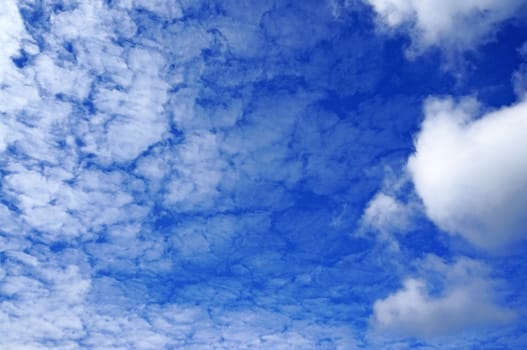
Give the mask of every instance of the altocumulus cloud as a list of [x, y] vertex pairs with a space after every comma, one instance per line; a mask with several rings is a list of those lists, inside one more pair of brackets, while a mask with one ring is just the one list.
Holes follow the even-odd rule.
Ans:
[[[425, 53], [413, 62], [403, 57], [404, 42], [377, 29], [378, 24], [408, 31], [416, 50], [437, 46], [447, 50], [487, 43], [509, 18], [521, 17], [521, 2], [351, 1], [21, 0], [4, 0], [0, 12], [0, 349], [311, 349], [334, 350], [425, 347], [456, 348], [484, 347], [519, 348], [526, 344], [523, 288], [525, 261], [513, 255], [485, 255], [474, 249], [467, 258], [439, 230], [463, 236], [479, 247], [494, 250], [522, 240], [525, 189], [524, 102], [485, 111], [476, 101], [457, 97], [483, 91], [497, 100], [509, 99], [485, 79], [469, 79], [471, 75], [496, 77], [500, 86], [509, 85], [512, 73], [518, 97], [524, 94], [523, 67], [519, 64], [502, 73], [483, 65], [457, 84]], [[399, 174], [408, 161], [409, 179], [386, 181], [386, 173]], [[424, 121], [419, 130], [423, 96], [457, 96], [427, 100]]]
[[[334, 297], [344, 293], [338, 273], [301, 255], [317, 246], [313, 230], [303, 242], [298, 231], [290, 230], [287, 237], [301, 246], [292, 250], [275, 224], [295, 202], [288, 192], [300, 182], [303, 172], [327, 194], [336, 192], [347, 172], [343, 165], [330, 182], [323, 179], [323, 169], [338, 164], [327, 151], [301, 142], [297, 125], [307, 107], [317, 110], [316, 102], [326, 95], [327, 75], [307, 65], [296, 67], [315, 77], [309, 89], [289, 73], [285, 61], [315, 47], [327, 34], [333, 17], [326, 7], [289, 9], [264, 3], [259, 5], [180, 3], [176, 1], [6, 1], [1, 9], [0, 144], [2, 170], [0, 303], [1, 347], [24, 349], [162, 349], [325, 348], [354, 349], [356, 342], [352, 329], [337, 312], [347, 307], [313, 291], [302, 294], [305, 286], [330, 283]], [[343, 150], [352, 126], [319, 107], [330, 116], [324, 126], [334, 150]], [[312, 18], [326, 18], [318, 23], [321, 30], [306, 43], [288, 20], [303, 21], [299, 13]], [[332, 216], [325, 207], [322, 213], [314, 212], [319, 231]], [[359, 37], [366, 57], [371, 45]], [[331, 278], [314, 278], [322, 272]], [[344, 201], [332, 203], [338, 209]]]

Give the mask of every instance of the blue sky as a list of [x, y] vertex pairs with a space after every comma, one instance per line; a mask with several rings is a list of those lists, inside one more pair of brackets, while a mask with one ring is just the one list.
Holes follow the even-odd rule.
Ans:
[[522, 349], [527, 347], [527, 259], [527, 64], [527, 8], [524, 0], [425, 0], [209, 1], [167, 0], [3, 0], [0, 10], [0, 349], [303, 349]]

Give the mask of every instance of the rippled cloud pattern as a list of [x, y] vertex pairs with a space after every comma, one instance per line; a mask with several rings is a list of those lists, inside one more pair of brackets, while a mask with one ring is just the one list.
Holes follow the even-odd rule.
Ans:
[[[466, 7], [450, 5], [440, 12], [457, 20], [443, 23], [429, 22], [428, 9], [414, 1], [362, 0], [329, 1], [213, 0], [3, 0], [0, 6], [0, 349], [145, 349], [339, 349], [519, 349], [527, 346], [525, 272], [527, 187], [525, 91], [527, 9], [520, 2], [471, 1]], [[474, 24], [479, 13], [486, 19], [475, 34], [451, 35], [453, 23]], [[443, 211], [442, 203], [455, 203]]]

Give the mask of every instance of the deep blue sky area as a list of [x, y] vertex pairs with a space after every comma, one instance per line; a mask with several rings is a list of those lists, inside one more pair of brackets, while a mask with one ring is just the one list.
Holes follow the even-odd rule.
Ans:
[[262, 1], [117, 0], [5, 0], [0, 10], [0, 349], [286, 349], [290, 350], [419, 349], [524, 349], [527, 345], [526, 243], [527, 187], [527, 8], [522, 0], [457, 1], [373, 0]]

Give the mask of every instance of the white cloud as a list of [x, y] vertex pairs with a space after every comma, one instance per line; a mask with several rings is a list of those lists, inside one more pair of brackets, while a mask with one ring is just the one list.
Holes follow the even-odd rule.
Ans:
[[409, 31], [413, 40], [414, 48], [418, 51], [431, 46], [436, 45], [464, 50], [469, 49], [475, 44], [486, 39], [496, 30], [499, 23], [514, 16], [522, 4], [522, 0], [466, 0], [462, 1], [454, 0], [367, 0], [373, 7], [383, 24], [391, 28], [403, 28]]
[[177, 160], [174, 169], [175, 174], [168, 185], [168, 189], [166, 199], [166, 203], [179, 205], [183, 209], [194, 209], [201, 206], [209, 207], [213, 204], [212, 199], [218, 194], [217, 187], [222, 177], [223, 170], [226, 166], [225, 162], [219, 155], [216, 135], [208, 131], [203, 131], [188, 134], [186, 139], [180, 146], [176, 154]]
[[4, 80], [7, 74], [11, 74], [12, 69], [10, 60], [12, 56], [16, 55], [20, 48], [20, 41], [28, 36], [25, 30], [23, 22], [20, 16], [16, 0], [7, 0], [2, 3], [2, 8], [0, 12], [0, 43], [2, 47], [0, 54], [0, 80]]
[[393, 196], [379, 191], [370, 201], [367, 205], [362, 215], [359, 228], [356, 234], [361, 235], [371, 233], [375, 234], [378, 241], [388, 245], [386, 247], [395, 252], [399, 251], [400, 247], [395, 235], [398, 234], [404, 234], [413, 231], [415, 228], [414, 222], [418, 209], [413, 201], [404, 203]]
[[527, 102], [523, 102], [491, 112], [478, 119], [474, 117], [477, 111], [477, 104], [474, 100], [466, 99], [457, 104], [451, 99], [431, 99], [426, 102], [425, 111], [426, 116], [415, 142], [416, 152], [408, 160], [408, 168], [418, 194], [423, 200], [428, 217], [442, 229], [451, 233], [461, 235], [477, 246], [490, 249], [502, 248], [526, 237], [527, 185]]
[[404, 281], [402, 289], [374, 303], [372, 320], [373, 332], [387, 336], [412, 336], [430, 338], [440, 336], [446, 336], [483, 327], [493, 326], [506, 324], [514, 318], [513, 312], [507, 309], [502, 308], [495, 303], [495, 296], [493, 290], [495, 282], [488, 278], [485, 266], [473, 260], [462, 258], [451, 265], [446, 264], [435, 256], [428, 256], [422, 263], [425, 271], [430, 277], [441, 280], [444, 287], [440, 293], [434, 292], [424, 278], [410, 278]]
[[[0, 214], [0, 349], [161, 349], [170, 348], [203, 349], [255, 347], [261, 349], [315, 348], [327, 343], [324, 348], [351, 349], [354, 345], [349, 325], [321, 323], [316, 316], [254, 307], [251, 303], [229, 311], [222, 299], [244, 294], [239, 280], [225, 291], [217, 285], [209, 285], [211, 308], [185, 307], [184, 294], [175, 306], [169, 303], [183, 287], [164, 299], [164, 276], [176, 276], [183, 279], [194, 271], [178, 261], [184, 260], [201, 265], [220, 260], [239, 246], [253, 245], [251, 235], [260, 237], [271, 228], [271, 218], [266, 214], [206, 215], [192, 219], [178, 214], [187, 209], [222, 211], [240, 198], [265, 206], [282, 202], [274, 185], [254, 190], [254, 182], [278, 181], [292, 185], [301, 178], [300, 166], [289, 167], [288, 138], [295, 129], [296, 118], [317, 96], [294, 96], [286, 93], [277, 100], [262, 99], [251, 114], [245, 115], [247, 93], [238, 94], [238, 85], [260, 76], [260, 68], [228, 77], [223, 83], [236, 87], [235, 94], [213, 108], [195, 101], [204, 94], [202, 74], [205, 70], [203, 52], [214, 36], [196, 19], [171, 21], [182, 16], [178, 1], [125, 0], [121, 1], [86, 0], [52, 6], [48, 1], [37, 7], [20, 2], [30, 19], [25, 24], [18, 11], [17, 1], [7, 0], [0, 10], [0, 114], [0, 149], [3, 153]], [[220, 24], [227, 26], [229, 43], [240, 54], [261, 55], [254, 41], [261, 29], [258, 25], [269, 4], [262, 4], [247, 35], [238, 36], [237, 23], [226, 17]], [[155, 227], [166, 209], [171, 216], [170, 231]], [[191, 298], [204, 298], [206, 279], [198, 282]], [[217, 206], [214, 202], [227, 188], [238, 193]], [[19, 68], [13, 60], [23, 48], [29, 59]], [[138, 10], [138, 6], [165, 18], [151, 22], [154, 14]], [[265, 273], [269, 260], [262, 258], [259, 266]], [[252, 197], [265, 191], [264, 203]], [[136, 280], [121, 277], [140, 271]], [[172, 133], [169, 123], [179, 131]]]
[[386, 234], [406, 231], [412, 228], [412, 224], [413, 208], [384, 193], [380, 192], [370, 201], [363, 215], [362, 220], [363, 224], [372, 229], [380, 233], [386, 233]]
[[53, 342], [56, 348], [64, 349], [78, 348], [72, 345], [86, 334], [82, 319], [86, 310], [83, 304], [84, 298], [90, 287], [90, 280], [82, 275], [76, 266], [61, 267], [48, 262], [43, 262], [28, 254], [16, 251], [9, 251], [3, 265], [5, 272], [0, 279], [0, 293], [9, 298], [2, 298], [0, 305], [0, 346], [4, 348], [23, 349], [42, 349], [49, 348], [44, 344]]
[[[519, 99], [527, 99], [527, 62], [523, 62], [513, 74], [512, 79], [514, 90]], [[518, 51], [525, 61], [527, 61], [527, 42], [522, 45]]]
[[135, 7], [144, 8], [157, 14], [161, 16], [165, 16], [172, 19], [183, 17], [182, 9], [177, 0], [134, 0]]
[[62, 68], [55, 64], [50, 56], [41, 53], [35, 60], [35, 66], [31, 67], [34, 71], [36, 82], [42, 90], [50, 93], [51, 94], [57, 94], [61, 93], [72, 96], [81, 100], [85, 99], [88, 96], [91, 82], [91, 79], [87, 73], [81, 70], [70, 69]]

